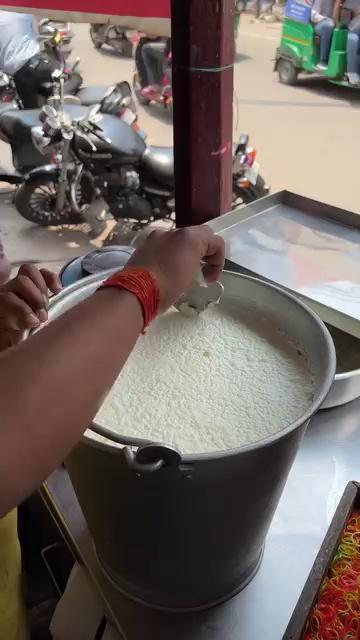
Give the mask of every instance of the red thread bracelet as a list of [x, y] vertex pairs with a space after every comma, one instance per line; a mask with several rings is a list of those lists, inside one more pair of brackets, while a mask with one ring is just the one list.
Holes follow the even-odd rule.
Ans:
[[158, 284], [156, 278], [151, 272], [141, 268], [133, 268], [129, 267], [115, 273], [105, 280], [99, 289], [110, 287], [120, 288], [128, 291], [134, 294], [138, 299], [142, 308], [144, 325], [142, 331], [143, 334], [148, 326], [158, 314], [160, 302], [160, 293]]

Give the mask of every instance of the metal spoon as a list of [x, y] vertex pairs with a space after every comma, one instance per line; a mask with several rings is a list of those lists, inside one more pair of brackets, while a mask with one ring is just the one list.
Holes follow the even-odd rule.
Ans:
[[224, 289], [223, 285], [217, 281], [208, 284], [204, 279], [202, 271], [199, 271], [190, 289], [182, 295], [174, 305], [185, 317], [193, 317], [198, 315], [205, 310], [212, 304], [218, 304], [223, 293]]

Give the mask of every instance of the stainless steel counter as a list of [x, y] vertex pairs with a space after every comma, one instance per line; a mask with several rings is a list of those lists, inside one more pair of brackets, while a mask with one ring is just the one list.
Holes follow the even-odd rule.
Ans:
[[58, 470], [46, 481], [42, 494], [58, 525], [86, 566], [106, 606], [108, 614], [126, 640], [202, 640], [281, 640], [283, 634], [341, 496], [349, 480], [360, 480], [360, 399], [342, 407], [321, 412], [312, 420], [292, 469], [268, 536], [262, 565], [257, 575], [244, 591], [225, 604], [205, 612], [185, 615], [156, 612], [132, 602], [120, 594], [107, 580], [99, 567], [88, 530], [65, 470]]

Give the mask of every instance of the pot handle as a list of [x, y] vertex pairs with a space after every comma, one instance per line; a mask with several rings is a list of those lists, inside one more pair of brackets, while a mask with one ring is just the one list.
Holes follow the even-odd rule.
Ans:
[[166, 466], [178, 466], [181, 462], [181, 453], [175, 448], [161, 444], [148, 444], [138, 448], [134, 453], [132, 448], [128, 446], [124, 447], [124, 456], [129, 468], [139, 474], [146, 474], [158, 471]]

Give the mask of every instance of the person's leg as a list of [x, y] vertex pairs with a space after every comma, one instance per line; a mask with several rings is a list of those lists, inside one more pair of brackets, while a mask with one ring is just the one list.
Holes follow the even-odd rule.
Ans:
[[162, 41], [158, 42], [154, 42], [152, 47], [151, 52], [154, 62], [154, 68], [156, 76], [156, 84], [161, 85], [162, 83], [164, 72], [164, 59], [165, 53], [166, 43]]
[[142, 48], [142, 56], [146, 72], [147, 85], [157, 85], [157, 65], [156, 60], [153, 55], [153, 51], [152, 49], [155, 43], [146, 43]]
[[145, 65], [143, 53], [143, 48], [147, 45], [144, 42], [142, 45], [136, 48], [135, 53], [135, 58], [136, 68], [141, 87], [148, 86], [147, 70]]
[[347, 71], [349, 82], [356, 85], [360, 84], [360, 18], [356, 17], [350, 22], [347, 43]]
[[166, 44], [163, 42], [152, 42], [145, 45], [142, 50], [144, 62], [147, 72], [148, 85], [157, 86], [161, 85], [163, 72], [164, 55]]
[[14, 75], [14, 80], [17, 92], [20, 99], [24, 108], [27, 109], [38, 108], [39, 104], [38, 100], [38, 96], [36, 83], [31, 72], [27, 67], [26, 65], [22, 68]]
[[[51, 95], [53, 94], [53, 79], [52, 75], [55, 69], [59, 68], [59, 64], [55, 60], [49, 56], [41, 56], [40, 62], [34, 66], [33, 72], [33, 79], [37, 90], [37, 94], [47, 99]], [[49, 84], [51, 88], [44, 88], [45, 83]]]
[[332, 35], [334, 27], [334, 21], [330, 18], [324, 18], [321, 22], [317, 23], [314, 28], [316, 34], [320, 36], [320, 64], [327, 64], [329, 56]]
[[347, 40], [347, 73], [358, 73], [358, 60], [359, 38], [359, 34], [353, 32], [349, 32]]
[[39, 97], [41, 92], [41, 85], [46, 82], [52, 83], [52, 73], [57, 67], [56, 62], [47, 56], [43, 57], [35, 56], [15, 74], [14, 79], [17, 91], [25, 109], [38, 108], [40, 105]]

